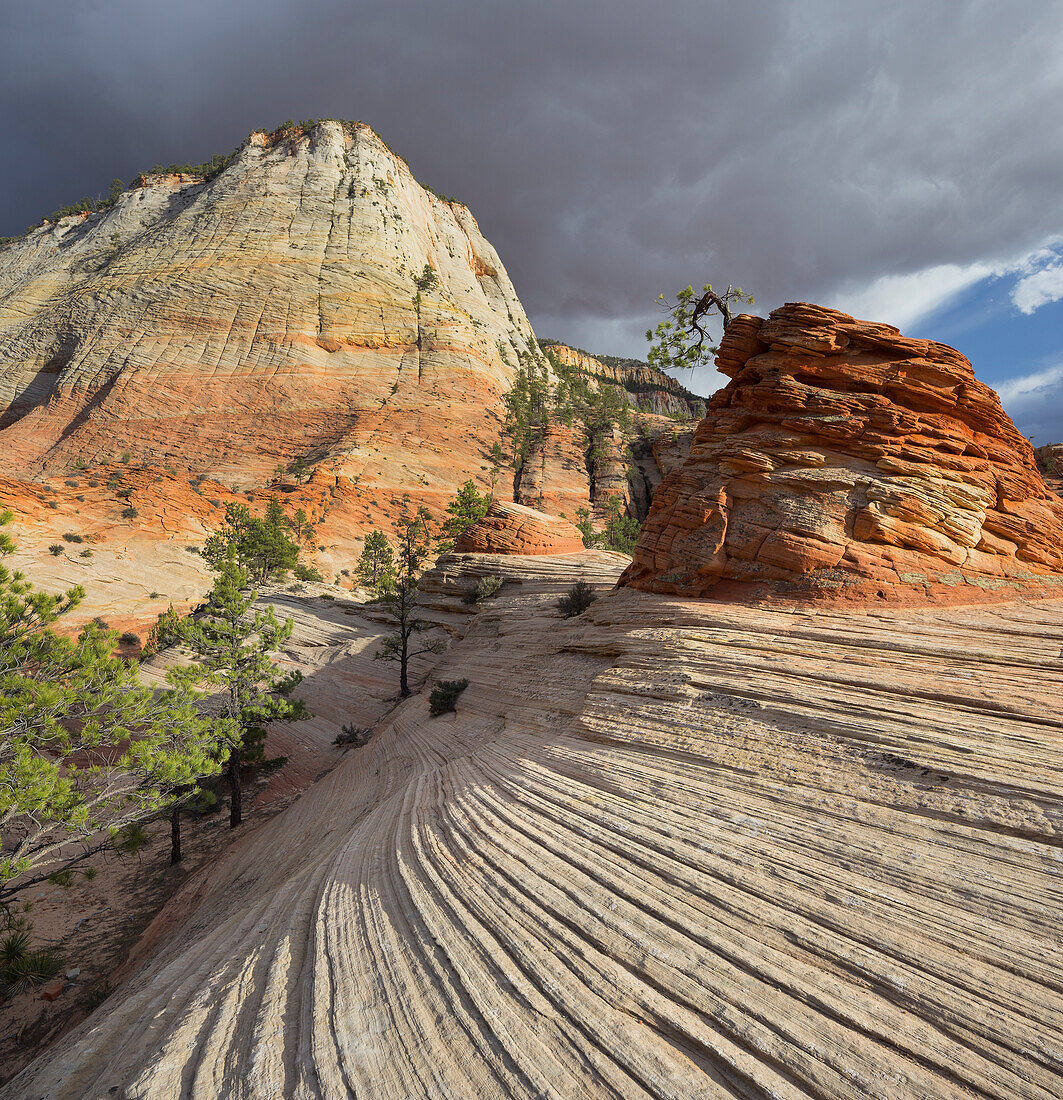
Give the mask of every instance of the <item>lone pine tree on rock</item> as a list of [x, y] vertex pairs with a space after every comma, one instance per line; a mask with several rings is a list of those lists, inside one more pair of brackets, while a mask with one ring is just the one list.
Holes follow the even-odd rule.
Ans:
[[395, 661], [400, 665], [400, 695], [405, 698], [411, 694], [408, 681], [408, 664], [412, 658], [429, 653], [442, 653], [447, 643], [443, 640], [435, 640], [415, 649], [411, 640], [414, 636], [430, 629], [431, 625], [418, 616], [418, 582], [424, 563], [432, 551], [431, 516], [423, 506], [414, 514], [409, 511], [409, 498], [405, 497], [403, 510], [398, 527], [399, 545], [397, 569], [393, 582], [387, 587], [378, 589], [377, 595], [395, 626], [395, 632], [384, 639], [381, 649], [373, 655], [375, 659]]
[[675, 303], [668, 303], [662, 294], [656, 300], [669, 316], [657, 325], [656, 330], [647, 330], [646, 339], [652, 343], [646, 359], [651, 366], [664, 370], [679, 368], [691, 369], [710, 364], [718, 349], [718, 345], [706, 342], [708, 335], [706, 326], [712, 317], [720, 316], [725, 333], [733, 318], [731, 306], [738, 303], [754, 304], [754, 298], [730, 284], [722, 294], [716, 292], [710, 283], [705, 285], [698, 295], [691, 285], [678, 292]]

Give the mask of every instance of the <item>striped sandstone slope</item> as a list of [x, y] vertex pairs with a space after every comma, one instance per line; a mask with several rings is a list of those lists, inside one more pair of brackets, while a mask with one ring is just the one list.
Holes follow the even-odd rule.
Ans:
[[[3, 1093], [4, 1098], [236, 1098], [585, 1097], [980, 1098], [1047, 1100], [1063, 1094], [1061, 722], [1054, 716], [1062, 684], [1063, 604], [1053, 603], [851, 614], [693, 602], [623, 589], [603, 596], [578, 620], [560, 621], [553, 603], [565, 582], [559, 574], [552, 593], [501, 595], [483, 606], [433, 676], [470, 679], [453, 715], [430, 719], [425, 696], [411, 698], [371, 740], [197, 882], [199, 906], [83, 1026], [36, 1062]], [[453, 556], [436, 598], [457, 605], [468, 582]], [[550, 558], [529, 558], [545, 579]], [[617, 574], [600, 560], [599, 582]]]

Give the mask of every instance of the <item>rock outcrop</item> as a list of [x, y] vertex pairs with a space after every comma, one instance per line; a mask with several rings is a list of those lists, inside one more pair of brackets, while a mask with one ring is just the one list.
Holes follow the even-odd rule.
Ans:
[[543, 556], [583, 552], [584, 546], [579, 530], [566, 520], [521, 505], [495, 500], [484, 517], [456, 539], [453, 548], [455, 553]]
[[[17, 512], [19, 544], [37, 558], [66, 530], [120, 548], [136, 538], [145, 575], [160, 541], [195, 545], [222, 523], [225, 504], [237, 499], [261, 511], [268, 491], [278, 491], [290, 511], [302, 506], [317, 528], [311, 559], [330, 578], [347, 565], [367, 527], [389, 525], [404, 492], [439, 514], [467, 477], [486, 485], [487, 451], [500, 435], [502, 403], [518, 358], [535, 337], [503, 266], [466, 207], [434, 197], [370, 129], [324, 121], [305, 133], [254, 134], [221, 175], [207, 181], [185, 176], [150, 176], [103, 212], [68, 217], [34, 231], [0, 251], [0, 448], [4, 456], [4, 504]], [[90, 580], [95, 563], [55, 559], [60, 583]]]
[[[1063, 1093], [1059, 776], [1063, 765], [1058, 709], [1063, 605], [845, 611], [684, 601], [630, 590], [603, 593], [585, 614], [565, 622], [554, 605], [573, 573], [535, 557], [554, 589], [534, 596], [508, 585], [473, 617], [431, 678], [469, 680], [452, 714], [431, 718], [426, 692], [407, 701], [294, 804], [193, 877], [158, 919], [137, 959], [90, 1018], [0, 1091], [3, 1100], [214, 1097], [650, 1100], [771, 1096], [799, 1100], [1048, 1100]], [[330, 677], [356, 676], [363, 654], [328, 662]], [[455, 607], [472, 578], [451, 577]]]
[[788, 304], [764, 319], [743, 314], [728, 327], [716, 364], [732, 381], [711, 399], [707, 415], [697, 428], [689, 459], [658, 488], [631, 565], [620, 583], [641, 589], [701, 596], [711, 594], [721, 582], [755, 583], [764, 592], [787, 596], [828, 595], [845, 597], [965, 599], [980, 593], [1058, 589], [1063, 571], [1063, 502], [1047, 489], [1035, 465], [1032, 448], [1007, 417], [995, 392], [977, 380], [968, 361], [954, 349], [931, 341], [907, 339], [895, 329], [808, 304]]

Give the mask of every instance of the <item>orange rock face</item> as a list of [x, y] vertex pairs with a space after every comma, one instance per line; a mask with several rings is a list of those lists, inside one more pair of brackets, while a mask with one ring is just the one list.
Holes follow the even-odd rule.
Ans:
[[732, 381], [712, 398], [685, 464], [666, 478], [656, 494], [633, 559], [619, 583], [655, 592], [708, 595], [722, 582], [755, 583], [763, 594], [912, 600], [921, 598], [962, 600], [987, 592], [1043, 589], [1063, 593], [1063, 502], [1047, 488], [1037, 469], [1031, 447], [1004, 412], [994, 391], [977, 380], [969, 362], [954, 349], [931, 341], [906, 339], [897, 329], [800, 302], [786, 305], [763, 319], [743, 314], [728, 328], [716, 364]]
[[585, 549], [581, 534], [571, 523], [524, 506], [495, 500], [482, 519], [455, 541], [454, 552], [461, 553], [523, 555], [551, 555], [581, 552]]

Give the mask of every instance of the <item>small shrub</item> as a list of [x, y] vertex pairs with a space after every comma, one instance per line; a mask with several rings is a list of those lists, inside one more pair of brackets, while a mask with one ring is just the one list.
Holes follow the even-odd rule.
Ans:
[[157, 591], [152, 591], [149, 595], [149, 599], [157, 599], [161, 598], [161, 594]]
[[131, 519], [136, 518], [139, 514], [138, 509], [131, 506], [122, 510], [121, 517], [125, 519]]
[[129, 462], [131, 458], [131, 452], [126, 451], [121, 454], [119, 461], [124, 464]]
[[502, 577], [496, 576], [482, 576], [477, 582], [466, 594], [463, 598], [463, 602], [467, 604], [478, 603], [497, 594], [504, 582]]
[[68, 487], [78, 487], [78, 481], [68, 479], [63, 482]]
[[79, 544], [84, 541], [83, 536], [74, 532], [67, 532], [62, 535], [63, 540], [69, 543], [75, 543]]
[[3, 967], [2, 976], [15, 992], [22, 992], [52, 979], [60, 972], [65, 964], [62, 956], [54, 951], [40, 950], [35, 952], [25, 952]]
[[83, 558], [90, 558], [93, 556], [93, 552], [90, 548], [86, 548], [81, 551], [79, 556]]
[[54, 556], [59, 556], [63, 551], [64, 547], [60, 544], [53, 544], [49, 546], [50, 553]]
[[295, 577], [301, 581], [311, 581], [324, 582], [324, 577], [315, 567], [297, 564], [293, 571]]
[[130, 646], [141, 647], [141, 639], [136, 633], [130, 632], [123, 632], [119, 639], [120, 644]]
[[131, 498], [133, 490], [130, 488], [125, 488], [118, 491], [116, 495], [121, 499], [128, 500]]
[[360, 747], [366, 744], [369, 738], [370, 728], [362, 728], [354, 727], [352, 723], [341, 727], [341, 732], [334, 740], [335, 745], [341, 747], [347, 746]]
[[48, 507], [54, 510], [58, 510], [59, 506], [58, 501], [52, 500], [47, 502]]
[[469, 681], [465, 678], [454, 681], [440, 681], [433, 689], [429, 698], [429, 711], [431, 716], [438, 716], [455, 710], [455, 704], [458, 697], [468, 686]]
[[597, 596], [592, 586], [584, 580], [579, 580], [569, 589], [568, 593], [557, 601], [558, 608], [564, 618], [570, 618], [580, 615], [596, 600]]
[[85, 495], [81, 494], [78, 494], [75, 498], [76, 500], [80, 502], [84, 502], [86, 499]]

